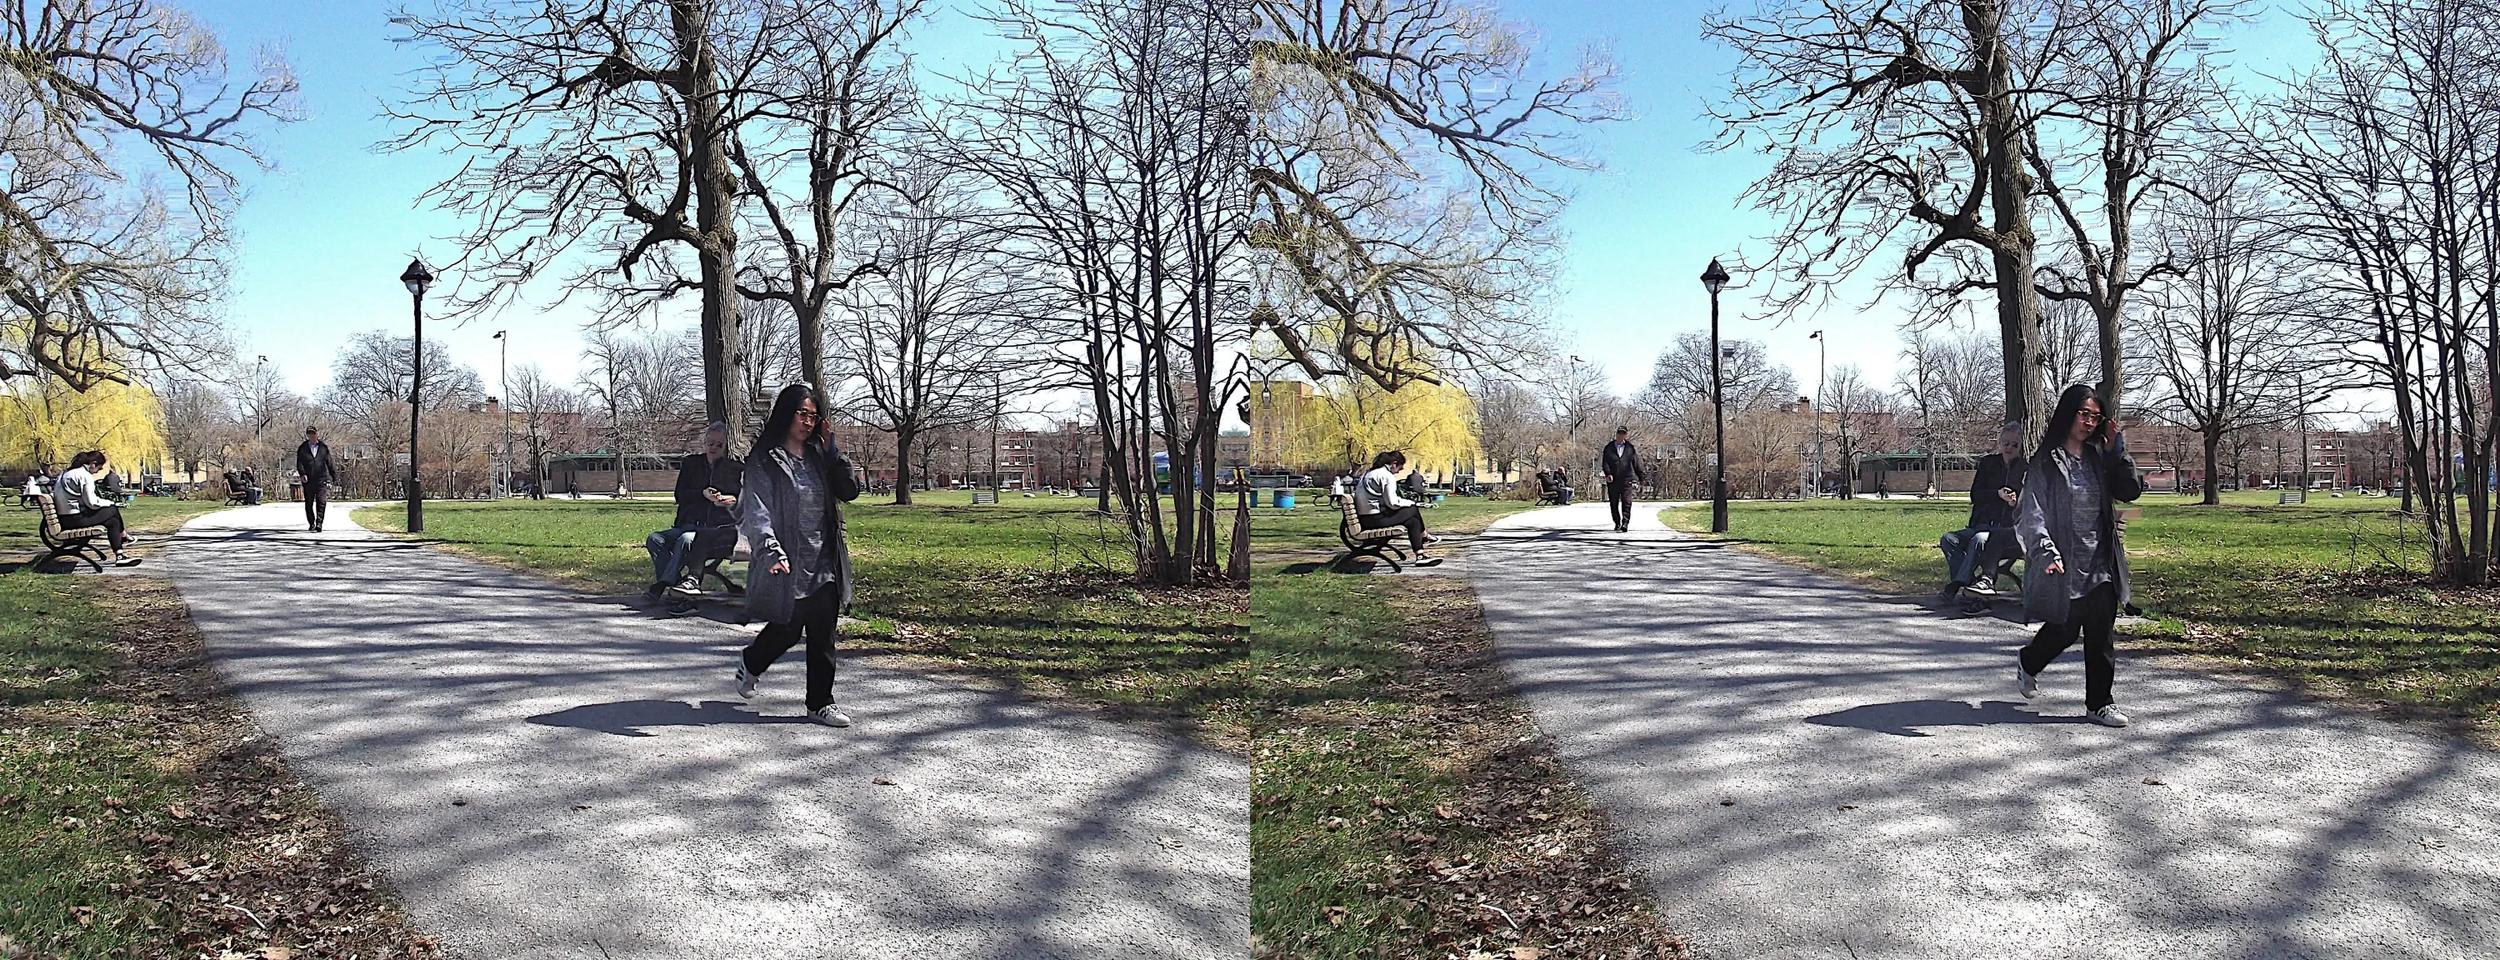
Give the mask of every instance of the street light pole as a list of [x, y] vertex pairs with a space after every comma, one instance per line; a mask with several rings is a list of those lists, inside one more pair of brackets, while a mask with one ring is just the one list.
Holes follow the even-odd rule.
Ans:
[[1725, 533], [1729, 528], [1724, 449], [1724, 388], [1721, 356], [1719, 294], [1730, 277], [1714, 257], [1701, 278], [1711, 297], [1712, 389], [1714, 413], [1714, 443], [1712, 533]]
[[422, 297], [434, 277], [420, 260], [412, 260], [400, 279], [411, 294], [413, 315], [411, 413], [406, 525], [409, 533], [423, 533], [423, 514], [419, 467], [419, 424], [422, 394]]
[[1815, 330], [1809, 337], [1818, 343], [1818, 379], [1813, 404], [1813, 421], [1815, 433], [1814, 474], [1811, 496], [1819, 499], [1821, 485], [1824, 475], [1825, 434], [1820, 423], [1825, 409], [1825, 386], [1826, 357], [1828, 343], [1821, 330]]
[[499, 342], [499, 371], [500, 407], [503, 434], [502, 447], [502, 496], [510, 496], [512, 492], [512, 448], [509, 411], [511, 398], [508, 381], [508, 339], [505, 330], [498, 330], [493, 337]]

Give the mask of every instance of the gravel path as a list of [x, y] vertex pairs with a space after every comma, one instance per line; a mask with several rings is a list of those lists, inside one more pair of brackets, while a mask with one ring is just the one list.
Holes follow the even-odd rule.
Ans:
[[752, 705], [734, 697], [734, 652], [754, 631], [700, 618], [658, 619], [634, 598], [591, 597], [464, 558], [355, 529], [348, 504], [334, 504], [328, 533], [305, 534], [299, 504], [274, 504], [207, 515], [186, 526], [160, 562], [179, 587], [221, 671], [398, 888], [419, 927], [465, 958], [1187, 958], [1240, 955], [1248, 938], [1247, 768], [1237, 756], [905, 670], [845, 661], [835, 693], [857, 724], [839, 731], [804, 722], [797, 650], [766, 677]]
[[2046, 670], [2040, 699], [2026, 704], [2013, 688], [2013, 655], [2028, 631], [2010, 620], [1955, 617], [1665, 529], [1647, 504], [1630, 534], [1612, 534], [1601, 502], [1520, 514], [1496, 524], [1464, 558], [1511, 676], [1580, 779], [1608, 811], [1671, 921], [1709, 958], [2203, 958], [2500, 958], [2500, 756], [2448, 736], [2128, 656], [2123, 638], [2116, 694], [2137, 725], [2116, 731], [2082, 721], [2080, 649]]

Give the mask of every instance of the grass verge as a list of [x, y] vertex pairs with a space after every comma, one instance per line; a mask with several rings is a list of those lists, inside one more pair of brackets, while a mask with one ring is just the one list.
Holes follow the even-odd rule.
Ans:
[[[20, 570], [0, 576], [0, 957], [86, 958], [192, 956], [278, 960], [293, 957], [436, 957], [432, 941], [412, 931], [380, 882], [357, 859], [340, 824], [286, 768], [279, 754], [216, 679], [185, 609], [168, 581], [149, 576], [63, 576]], [[216, 504], [146, 498], [132, 512], [134, 531], [163, 532]], [[0, 523], [0, 545], [33, 540], [33, 511]]]
[[[2234, 495], [2212, 508], [2163, 494], [2146, 494], [2126, 535], [2137, 603], [2151, 620], [2130, 632], [2133, 650], [2194, 657], [2202, 663], [2278, 680], [2320, 696], [2452, 726], [2490, 742], [2500, 736], [2500, 589], [2434, 589], [2407, 541], [2420, 535], [2383, 500], [2313, 498], [2307, 505], [2278, 506], [2271, 495]], [[1748, 549], [1830, 570], [1887, 590], [1932, 592], [1943, 579], [1936, 537], [1963, 524], [1968, 510], [1964, 501], [1864, 500], [1734, 503], [1730, 530]], [[1708, 506], [1704, 504], [1668, 511], [1669, 524], [1692, 533], [1708, 529]]]
[[[1253, 520], [1252, 924], [1256, 957], [1649, 958], [1685, 955], [1613, 848], [1604, 817], [1566, 775], [1500, 671], [1473, 591], [1462, 576], [1379, 577], [1335, 574], [1321, 568], [1334, 553], [1336, 514], [1321, 501], [1292, 512], [1258, 510]], [[1426, 514], [1438, 533], [1468, 534], [1528, 505], [1456, 498]]]
[[[1011, 497], [996, 505], [972, 506], [966, 493], [940, 492], [907, 507], [863, 499], [846, 510], [859, 622], [841, 638], [845, 655], [877, 655], [1004, 684], [1039, 699], [1087, 706], [1124, 719], [1163, 727], [1238, 752], [1248, 740], [1242, 701], [1247, 673], [1246, 593], [1237, 588], [1146, 589], [1126, 575], [1125, 533], [1090, 510], [1092, 500]], [[455, 551], [592, 590], [619, 593], [638, 590], [652, 579], [643, 537], [672, 523], [674, 507], [664, 501], [515, 501], [428, 503], [425, 536]], [[404, 514], [394, 507], [370, 507], [357, 512], [356, 522], [375, 530], [404, 531]], [[731, 578], [743, 582], [743, 567], [732, 565]]]

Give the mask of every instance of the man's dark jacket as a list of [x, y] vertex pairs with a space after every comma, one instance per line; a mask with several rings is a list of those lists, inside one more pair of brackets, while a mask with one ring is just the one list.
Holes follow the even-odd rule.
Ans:
[[1969, 527], [1973, 529], [2009, 529], [2016, 524], [2017, 505], [2005, 502], [1996, 492], [2001, 488], [2013, 488], [2019, 496], [2025, 484], [2027, 465], [2025, 460], [2017, 458], [2010, 466], [2001, 454], [1992, 454], [1979, 461], [1970, 492], [1971, 503]]
[[1614, 483], [1645, 482], [1645, 474], [1640, 465], [1636, 448], [1627, 440], [1623, 442], [1619, 453], [1615, 442], [1610, 440], [1602, 447], [1600, 459], [1601, 474], [1612, 479]]
[[716, 489], [723, 494], [734, 498], [741, 494], [746, 465], [735, 457], [724, 456], [716, 464], [700, 453], [687, 456], [681, 463], [673, 494], [677, 507], [674, 526], [701, 529], [735, 526], [738, 522], [729, 509], [712, 502], [703, 494], [707, 487]]
[[336, 471], [329, 446], [325, 443], [320, 444], [317, 450], [311, 440], [299, 444], [296, 454], [297, 471], [307, 487], [324, 487], [336, 481]]

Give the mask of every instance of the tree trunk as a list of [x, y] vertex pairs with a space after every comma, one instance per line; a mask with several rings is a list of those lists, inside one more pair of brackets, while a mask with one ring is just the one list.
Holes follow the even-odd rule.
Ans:
[[2003, 355], [2007, 418], [2025, 423], [2027, 436], [2042, 433], [2048, 413], [2042, 404], [2040, 342], [2041, 313], [2035, 283], [2036, 240], [2028, 210], [2029, 178], [2022, 172], [2025, 164], [2019, 128], [2023, 120], [2015, 108], [2007, 51], [2002, 39], [2003, 10], [1997, 0], [1964, 0], [1964, 17], [1975, 45], [1980, 48], [1985, 88], [1977, 92], [1986, 145], [1988, 187], [1995, 238], [1991, 245]]
[[2205, 479], [2200, 503], [2209, 506], [2219, 505], [2219, 483], [2220, 430], [2207, 430], [2203, 435], [2203, 458]]
[[896, 480], [893, 503], [897, 505], [909, 505], [913, 504], [912, 489], [914, 477], [908, 452], [919, 431], [916, 427], [899, 425], [895, 433], [898, 451], [905, 452], [897, 457]]
[[728, 424], [733, 454], [748, 435], [746, 417], [750, 398], [733, 396], [744, 382], [740, 330], [740, 297], [735, 288], [737, 238], [734, 205], [737, 183], [728, 154], [719, 80], [709, 32], [711, 9], [707, 0], [675, 0], [671, 3], [678, 73], [687, 124], [688, 168], [697, 212], [691, 244], [697, 253], [702, 303], [701, 324], [707, 417]]

